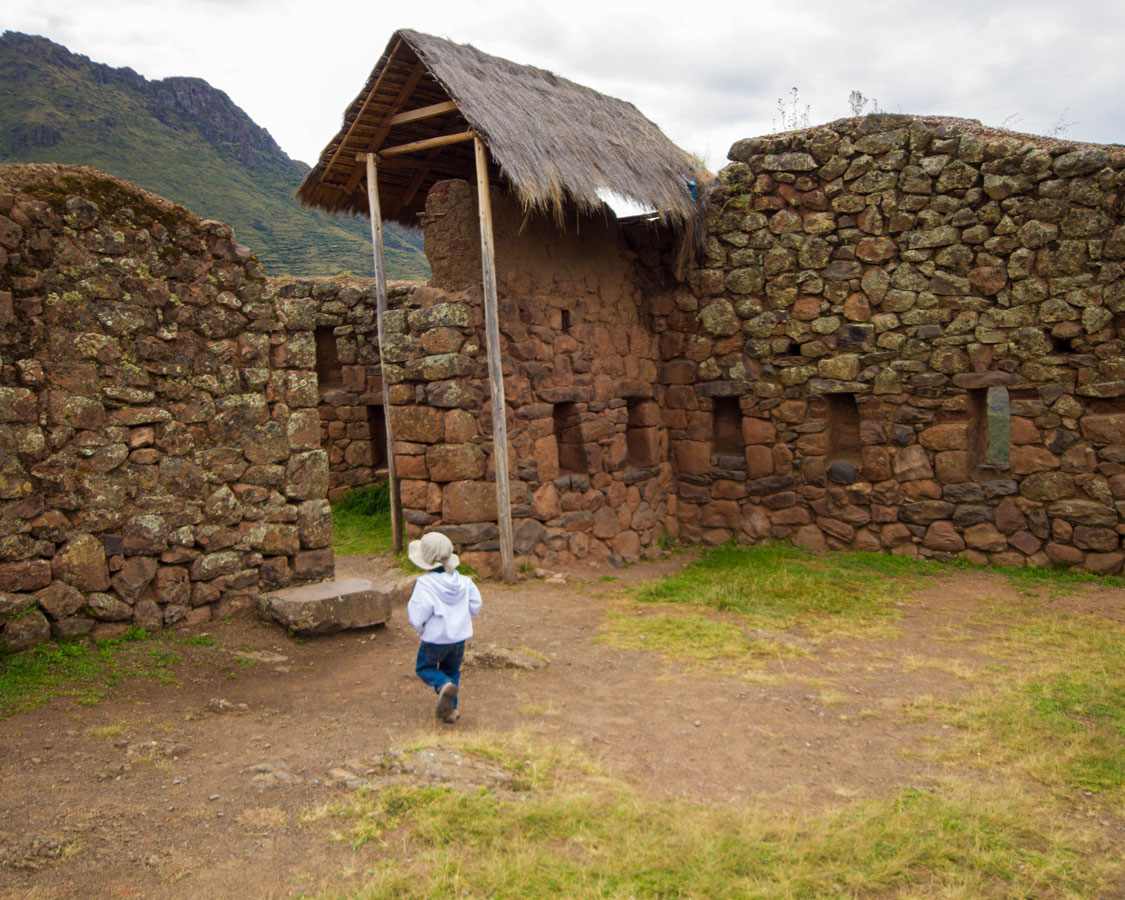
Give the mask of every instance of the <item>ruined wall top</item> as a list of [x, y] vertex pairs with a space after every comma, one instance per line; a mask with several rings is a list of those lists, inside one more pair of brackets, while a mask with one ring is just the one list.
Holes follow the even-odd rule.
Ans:
[[62, 637], [134, 624], [147, 628], [209, 616], [212, 606], [254, 600], [259, 589], [323, 577], [333, 570], [327, 460], [320, 448], [312, 303], [275, 302], [259, 263], [224, 224], [200, 220], [186, 210], [100, 172], [73, 166], [37, 165], [0, 168], [0, 643], [17, 650], [53, 634]]

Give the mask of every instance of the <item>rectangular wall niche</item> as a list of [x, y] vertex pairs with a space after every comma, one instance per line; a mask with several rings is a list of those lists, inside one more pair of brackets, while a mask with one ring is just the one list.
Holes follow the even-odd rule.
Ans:
[[387, 467], [387, 451], [386, 428], [382, 405], [368, 405], [366, 409], [371, 451], [372, 466], [377, 469]]
[[337, 348], [337, 344], [334, 327], [319, 327], [315, 329], [316, 365], [318, 384], [321, 390], [332, 387], [342, 387], [342, 371]]
[[633, 467], [644, 468], [656, 466], [661, 462], [659, 425], [661, 420], [659, 408], [654, 401], [644, 398], [626, 398], [628, 416], [626, 433], [627, 443], [627, 464]]
[[858, 467], [862, 459], [861, 418], [854, 393], [830, 393], [824, 395], [827, 408], [828, 430], [828, 465], [838, 461], [845, 461]]
[[580, 427], [581, 415], [576, 403], [572, 402], [560, 402], [553, 405], [554, 434], [557, 446], [560, 473], [586, 474], [590, 473], [588, 454], [582, 440]]
[[1010, 442], [1010, 396], [1005, 386], [992, 386], [987, 388], [969, 389], [968, 394], [969, 431], [968, 438], [970, 464], [973, 468], [982, 467], [1005, 467], [1009, 465]]
[[740, 455], [746, 452], [742, 429], [742, 411], [738, 397], [714, 397], [712, 409], [712, 452], [716, 455]]

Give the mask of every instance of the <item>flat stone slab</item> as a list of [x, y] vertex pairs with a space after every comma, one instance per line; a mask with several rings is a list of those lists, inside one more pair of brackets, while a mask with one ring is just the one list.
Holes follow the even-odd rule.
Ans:
[[389, 575], [374, 583], [366, 579], [351, 578], [287, 588], [261, 595], [259, 602], [263, 616], [273, 619], [297, 635], [329, 634], [349, 629], [364, 628], [385, 623], [391, 618], [393, 604], [408, 601], [415, 579], [410, 576]]

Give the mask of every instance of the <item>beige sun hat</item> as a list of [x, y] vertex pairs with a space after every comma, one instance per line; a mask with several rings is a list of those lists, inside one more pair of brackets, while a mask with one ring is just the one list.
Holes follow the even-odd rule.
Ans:
[[424, 535], [418, 540], [409, 542], [407, 550], [407, 554], [410, 561], [420, 568], [428, 571], [441, 567], [447, 572], [452, 572], [456, 570], [459, 564], [459, 558], [453, 551], [453, 544], [449, 538], [439, 532], [431, 532]]

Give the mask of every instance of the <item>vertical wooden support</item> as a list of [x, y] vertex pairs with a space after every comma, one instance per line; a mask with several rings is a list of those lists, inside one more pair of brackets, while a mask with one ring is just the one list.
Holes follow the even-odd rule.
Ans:
[[387, 302], [382, 221], [378, 192], [377, 172], [374, 153], [366, 153], [366, 172], [376, 285], [377, 336], [379, 351], [388, 474], [393, 545], [396, 552], [401, 552], [403, 548], [401, 502], [394, 454], [388, 381], [385, 375], [384, 356], [384, 317]]
[[503, 374], [500, 353], [497, 295], [490, 190], [486, 147], [480, 137], [474, 136], [481, 244], [485, 331], [492, 407], [493, 435], [493, 455], [496, 483], [498, 526], [501, 558], [501, 573], [505, 582], [513, 582], [515, 578], [509, 478], [508, 471], [508, 448]]

